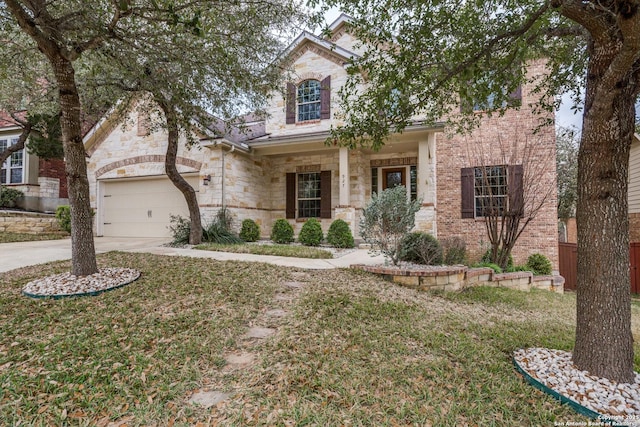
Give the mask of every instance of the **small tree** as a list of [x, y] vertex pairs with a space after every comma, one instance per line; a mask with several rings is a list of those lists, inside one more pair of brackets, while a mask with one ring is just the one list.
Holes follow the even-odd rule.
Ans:
[[421, 205], [421, 200], [408, 201], [406, 187], [398, 186], [391, 189], [384, 190], [378, 194], [374, 194], [372, 199], [365, 208], [360, 223], [360, 233], [365, 242], [371, 244], [373, 253], [381, 253], [395, 265], [398, 264], [402, 240], [409, 231], [415, 226], [415, 216]]

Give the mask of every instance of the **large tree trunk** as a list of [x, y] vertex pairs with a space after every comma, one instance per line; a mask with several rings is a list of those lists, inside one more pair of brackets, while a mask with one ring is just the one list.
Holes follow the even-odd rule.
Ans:
[[631, 331], [631, 308], [630, 293], [628, 204], [627, 200], [629, 155], [633, 134], [635, 114], [629, 76], [616, 83], [614, 91], [604, 91], [597, 87], [616, 53], [616, 46], [592, 46], [588, 71], [582, 137], [579, 154], [577, 218], [578, 234], [577, 315], [576, 339], [573, 360], [576, 366], [595, 375], [619, 382], [630, 382], [634, 381], [633, 360], [633, 339]]
[[200, 211], [197, 198], [195, 191], [183, 177], [179, 173], [176, 165], [179, 134], [176, 117], [172, 107], [162, 100], [159, 104], [166, 118], [168, 133], [168, 143], [165, 161], [165, 172], [176, 188], [180, 190], [185, 198], [190, 214], [190, 231], [189, 242], [192, 246], [202, 243], [202, 227]]
[[84, 276], [96, 273], [98, 270], [96, 260], [92, 225], [93, 215], [90, 204], [90, 197], [89, 184], [87, 176], [86, 155], [82, 139], [81, 122], [81, 107], [75, 79], [75, 73], [72, 64], [63, 58], [57, 57], [52, 63], [59, 88], [61, 114], [60, 123], [61, 127], [65, 160], [65, 172], [67, 177], [69, 198], [71, 209], [72, 274], [78, 276]]

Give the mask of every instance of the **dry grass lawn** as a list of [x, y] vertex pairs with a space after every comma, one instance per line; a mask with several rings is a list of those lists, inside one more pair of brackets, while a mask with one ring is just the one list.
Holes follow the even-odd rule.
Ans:
[[[20, 289], [31, 279], [66, 270], [68, 261], [11, 271], [0, 276], [0, 420], [7, 425], [106, 425], [115, 421], [131, 426], [255, 425], [380, 426], [541, 425], [586, 420], [525, 383], [516, 373], [510, 358], [514, 348], [538, 346], [570, 350], [574, 336], [575, 296], [536, 291], [529, 293], [499, 289], [480, 288], [452, 294], [420, 293], [393, 285], [367, 274], [350, 271], [305, 271], [266, 265], [126, 253], [99, 255], [100, 265], [138, 268], [143, 277], [129, 286], [93, 297], [58, 300], [34, 300], [21, 296]], [[197, 390], [219, 390], [231, 393], [232, 398], [209, 409], [189, 404], [187, 399]], [[243, 336], [251, 326], [277, 328], [277, 334], [265, 340], [248, 339]], [[253, 354], [255, 362], [241, 370], [227, 364], [229, 354]], [[639, 334], [640, 309], [634, 302], [634, 329]], [[270, 315], [275, 308], [287, 311], [285, 316]]]

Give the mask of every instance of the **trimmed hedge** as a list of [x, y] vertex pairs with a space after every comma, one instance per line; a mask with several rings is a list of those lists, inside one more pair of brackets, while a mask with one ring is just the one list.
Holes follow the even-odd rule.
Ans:
[[345, 221], [341, 219], [337, 219], [331, 224], [326, 237], [327, 242], [334, 247], [339, 248], [354, 248], [354, 239], [351, 230], [348, 225]]
[[289, 222], [285, 219], [280, 219], [276, 220], [273, 226], [270, 238], [273, 242], [281, 244], [285, 244], [290, 243], [294, 241], [294, 232], [293, 228]]
[[306, 246], [318, 246], [322, 241], [324, 237], [321, 226], [320, 222], [314, 218], [309, 218], [304, 224], [298, 237], [299, 242]]
[[247, 242], [253, 242], [257, 241], [260, 237], [260, 228], [258, 224], [254, 220], [250, 219], [245, 219], [242, 223], [240, 232], [239, 237], [243, 240]]

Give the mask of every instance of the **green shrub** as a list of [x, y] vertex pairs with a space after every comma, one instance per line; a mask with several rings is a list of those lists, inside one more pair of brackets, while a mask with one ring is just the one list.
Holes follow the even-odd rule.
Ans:
[[294, 232], [293, 228], [286, 219], [280, 219], [276, 220], [273, 226], [270, 238], [273, 242], [277, 243], [282, 244], [290, 243], [294, 241]]
[[[495, 260], [491, 259], [491, 249], [488, 249], [483, 255], [480, 261], [482, 263], [495, 263]], [[509, 254], [509, 255], [506, 267], [507, 268], [513, 267], [513, 258], [511, 254]], [[499, 251], [499, 256], [501, 256], [502, 252], [503, 251]]]
[[406, 235], [402, 240], [400, 252], [400, 259], [404, 261], [427, 265], [440, 265], [442, 262], [442, 249], [437, 239], [428, 233], [420, 232], [414, 232]]
[[[243, 243], [243, 240], [238, 237], [230, 230], [226, 226], [225, 222], [216, 220], [214, 220], [205, 228], [203, 228], [203, 239], [205, 242], [223, 244], [236, 244]], [[188, 235], [187, 238], [188, 241]]]
[[225, 244], [238, 244], [243, 242], [232, 230], [233, 218], [232, 214], [227, 208], [223, 207], [217, 211], [213, 219], [209, 225], [203, 227], [203, 241], [212, 243]]
[[529, 256], [527, 263], [527, 267], [532, 271], [534, 275], [551, 275], [552, 271], [552, 265], [550, 261], [547, 257], [542, 254], [537, 253]]
[[240, 232], [239, 237], [243, 240], [247, 242], [254, 242], [260, 239], [260, 228], [258, 224], [254, 220], [250, 219], [245, 219], [242, 223]]
[[233, 229], [233, 215], [226, 207], [222, 207], [217, 211], [212, 223], [217, 223], [220, 227], [230, 231]]
[[383, 190], [378, 194], [374, 194], [371, 200], [364, 209], [360, 223], [360, 233], [365, 242], [372, 244], [372, 253], [381, 253], [395, 265], [398, 265], [401, 243], [403, 238], [413, 227], [415, 223], [415, 214], [420, 208], [421, 200], [408, 201], [406, 188], [401, 186]]
[[338, 219], [333, 221], [329, 228], [326, 238], [327, 242], [334, 247], [339, 248], [354, 248], [354, 239], [351, 230], [349, 226], [343, 219]]
[[12, 208], [16, 206], [17, 200], [24, 196], [23, 192], [16, 189], [10, 188], [4, 186], [0, 186], [0, 207]]
[[440, 240], [443, 252], [443, 263], [446, 265], [450, 265], [465, 264], [466, 260], [466, 242], [461, 238], [457, 236], [447, 238]]
[[[179, 215], [170, 215], [170, 224], [168, 227], [173, 238], [172, 243], [175, 244], [188, 244], [190, 235], [190, 221], [187, 219]], [[56, 214], [57, 217], [57, 211]]]
[[475, 268], [479, 267], [490, 268], [496, 273], [499, 274], [503, 272], [503, 271], [500, 266], [496, 264], [488, 262], [483, 262], [473, 265], [474, 269]]
[[314, 218], [309, 218], [303, 225], [298, 237], [299, 242], [306, 246], [318, 246], [322, 241], [324, 237], [321, 226], [320, 222]]
[[69, 205], [61, 205], [56, 208], [55, 217], [57, 220], [60, 228], [68, 233], [72, 232], [71, 231], [71, 211]]
[[505, 270], [507, 272], [529, 272], [532, 270], [526, 265], [515, 265], [510, 267]]

